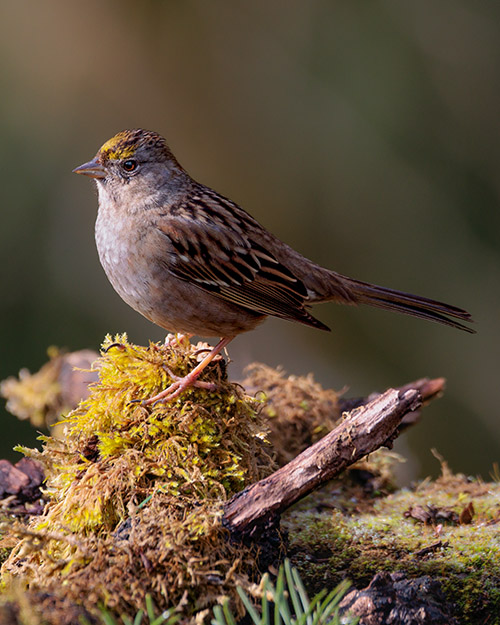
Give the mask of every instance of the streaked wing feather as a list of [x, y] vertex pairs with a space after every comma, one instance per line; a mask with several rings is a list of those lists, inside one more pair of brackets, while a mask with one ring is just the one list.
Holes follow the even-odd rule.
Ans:
[[318, 327], [327, 328], [310, 315], [304, 307], [307, 302], [307, 292], [303, 283], [268, 250], [252, 238], [252, 233], [244, 233], [241, 228], [237, 230], [229, 228], [227, 223], [219, 223], [220, 216], [218, 212], [208, 220], [206, 200], [202, 220], [183, 218], [181, 211], [176, 216], [168, 215], [157, 223], [158, 230], [169, 239], [177, 253], [168, 266], [169, 270], [180, 279], [189, 281], [219, 297], [260, 314], [271, 315], [304, 323]]

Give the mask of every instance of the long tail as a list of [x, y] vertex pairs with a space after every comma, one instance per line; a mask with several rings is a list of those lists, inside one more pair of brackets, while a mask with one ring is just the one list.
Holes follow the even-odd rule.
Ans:
[[343, 282], [353, 296], [354, 303], [359, 303], [394, 311], [440, 323], [471, 333], [476, 333], [473, 329], [456, 320], [456, 319], [467, 322], [473, 322], [470, 314], [462, 309], [448, 304], [423, 297], [351, 279], [343, 276]]

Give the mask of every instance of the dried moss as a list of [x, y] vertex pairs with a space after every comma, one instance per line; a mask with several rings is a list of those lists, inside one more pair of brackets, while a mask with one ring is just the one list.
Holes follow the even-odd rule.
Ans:
[[94, 364], [100, 379], [91, 389], [90, 396], [65, 418], [63, 438], [43, 437], [43, 451], [24, 449], [24, 453], [39, 460], [45, 466], [48, 504], [43, 514], [26, 525], [12, 525], [7, 530], [21, 538], [1, 570], [7, 585], [21, 579], [32, 592], [45, 591], [91, 606], [101, 603], [131, 615], [144, 605], [145, 594], [150, 593], [159, 609], [179, 604], [188, 616], [228, 596], [234, 598], [236, 581], [247, 587], [256, 555], [249, 549], [232, 546], [220, 524], [224, 500], [272, 470], [259, 401], [246, 396], [241, 388], [227, 382], [223, 360], [219, 358], [204, 374], [204, 379], [219, 383], [215, 392], [193, 387], [175, 401], [146, 408], [132, 401], [146, 399], [170, 384], [168, 369], [181, 376], [195, 366], [201, 345], [194, 347], [186, 340], [170, 346], [155, 343], [143, 348], [129, 343], [125, 335], [105, 339], [101, 358]]
[[269, 437], [276, 455], [278, 464], [284, 465], [310, 446], [319, 440], [335, 427], [341, 416], [338, 401], [339, 394], [331, 389], [323, 389], [313, 378], [312, 373], [305, 377], [293, 376], [286, 376], [282, 369], [275, 369], [256, 362], [249, 367], [243, 385], [250, 393], [258, 392], [265, 402], [264, 413], [269, 421]]
[[50, 360], [37, 372], [32, 374], [26, 369], [22, 369], [19, 373], [19, 378], [10, 377], [0, 383], [0, 393], [7, 401], [7, 410], [22, 420], [28, 420], [37, 428], [50, 426], [60, 418], [61, 414], [73, 409], [79, 402], [82, 397], [86, 397], [88, 393], [88, 384], [96, 380], [96, 374], [88, 370], [99, 355], [89, 349], [71, 353], [65, 353], [54, 347], [49, 347], [48, 352]]

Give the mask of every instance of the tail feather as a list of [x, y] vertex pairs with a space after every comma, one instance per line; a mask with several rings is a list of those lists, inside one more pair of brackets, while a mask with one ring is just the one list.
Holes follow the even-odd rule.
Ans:
[[345, 278], [349, 289], [352, 293], [356, 302], [388, 310], [392, 310], [420, 318], [441, 323], [474, 334], [475, 330], [455, 319], [471, 323], [473, 321], [470, 314], [461, 308], [427, 298], [351, 279]]

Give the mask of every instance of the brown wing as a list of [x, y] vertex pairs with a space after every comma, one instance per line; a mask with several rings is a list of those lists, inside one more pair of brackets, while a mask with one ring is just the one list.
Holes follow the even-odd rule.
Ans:
[[299, 322], [322, 329], [329, 329], [309, 314], [305, 308], [308, 294], [303, 283], [267, 249], [252, 237], [252, 229], [260, 226], [248, 215], [227, 200], [214, 196], [195, 197], [178, 209], [169, 210], [157, 223], [157, 228], [170, 242], [176, 253], [167, 261], [168, 269], [177, 277], [195, 284], [200, 288], [237, 305], [251, 310], [259, 314], [270, 315]]

